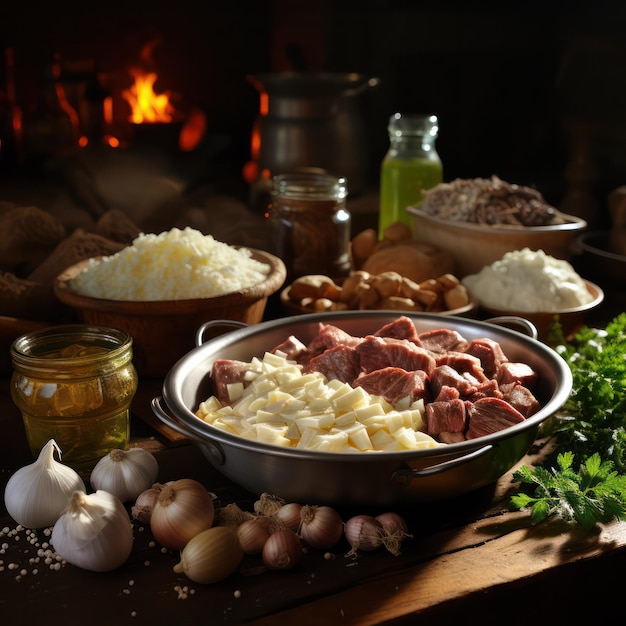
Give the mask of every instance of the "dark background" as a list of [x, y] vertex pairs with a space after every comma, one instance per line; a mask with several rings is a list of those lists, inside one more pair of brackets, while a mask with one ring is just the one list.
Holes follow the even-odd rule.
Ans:
[[294, 70], [362, 73], [381, 78], [381, 85], [358, 98], [367, 129], [371, 187], [378, 185], [378, 167], [387, 147], [386, 122], [394, 111], [435, 112], [441, 119], [438, 146], [447, 179], [497, 175], [510, 181], [536, 186], [553, 203], [567, 208], [573, 188], [583, 186], [593, 208], [592, 221], [606, 222], [606, 194], [626, 181], [626, 2], [565, 2], [561, 1], [492, 2], [380, 0], [299, 2], [284, 0], [198, 3], [192, 0], [173, 0], [169, 3], [109, 0], [105, 3], [40, 2], [4, 3], [0, 11], [0, 44], [14, 49], [17, 98], [23, 112], [25, 127], [45, 114], [42, 92], [52, 55], [58, 53], [67, 67], [93, 67], [109, 88], [125, 80], [146, 41], [156, 41], [153, 57], [161, 88], [173, 91], [181, 108], [199, 107], [205, 112], [210, 131], [228, 135], [230, 144], [224, 156], [236, 177], [249, 157], [250, 131], [259, 106], [258, 94], [246, 78], [248, 74]]

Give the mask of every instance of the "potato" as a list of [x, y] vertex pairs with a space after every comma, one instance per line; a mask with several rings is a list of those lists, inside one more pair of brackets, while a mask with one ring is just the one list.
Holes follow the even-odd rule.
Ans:
[[419, 304], [408, 298], [397, 296], [392, 296], [379, 300], [375, 307], [377, 310], [386, 310], [384, 309], [400, 311], [423, 311], [423, 308]]
[[375, 252], [378, 241], [378, 237], [377, 232], [371, 228], [358, 233], [351, 241], [351, 252], [355, 267], [360, 267], [361, 263], [371, 256]]
[[341, 289], [330, 277], [323, 275], [307, 275], [294, 280], [291, 285], [289, 294], [291, 299], [298, 301], [304, 298], [329, 298], [333, 300], [339, 299]]
[[370, 277], [369, 273], [360, 271], [353, 272], [344, 280], [339, 298], [340, 301], [347, 304], [351, 308], [357, 304], [359, 296], [357, 290], [358, 285], [368, 281]]
[[466, 288], [463, 284], [459, 283], [451, 289], [447, 290], [443, 295], [445, 306], [446, 304], [447, 309], [454, 309], [464, 307], [470, 303], [469, 295]]
[[396, 295], [399, 293], [402, 282], [402, 276], [396, 272], [391, 271], [385, 272], [371, 278], [370, 284], [377, 292], [381, 298], [385, 298]]
[[412, 230], [409, 226], [402, 222], [395, 222], [386, 229], [383, 234], [383, 239], [394, 243], [398, 243], [402, 241], [411, 240], [413, 235]]
[[420, 242], [412, 241], [407, 241], [378, 249], [363, 265], [362, 269], [372, 274], [378, 274], [389, 271], [394, 271], [418, 283], [430, 278], [434, 278], [446, 274], [455, 274], [454, 260], [450, 254], [434, 246]]

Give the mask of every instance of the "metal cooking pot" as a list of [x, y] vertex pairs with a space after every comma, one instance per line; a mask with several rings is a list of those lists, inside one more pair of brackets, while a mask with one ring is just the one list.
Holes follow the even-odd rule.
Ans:
[[255, 123], [255, 131], [258, 135], [258, 171], [268, 170], [274, 175], [305, 168], [321, 168], [337, 176], [346, 177], [351, 194], [361, 191], [365, 185], [367, 172], [367, 155], [366, 134], [355, 96], [379, 84], [379, 78], [368, 78], [360, 74], [288, 72], [272, 74], [263, 74], [247, 77], [259, 93], [261, 102], [260, 111]]
[[446, 327], [457, 331], [468, 340], [485, 337], [498, 341], [510, 359], [528, 363], [538, 374], [538, 385], [534, 391], [542, 406], [540, 411], [525, 421], [500, 432], [469, 441], [418, 451], [359, 453], [330, 453], [282, 448], [251, 441], [216, 429], [193, 415], [199, 403], [212, 395], [210, 372], [214, 360], [224, 358], [248, 361], [254, 356], [261, 356], [293, 334], [306, 344], [316, 335], [320, 322], [331, 323], [358, 337], [369, 334], [398, 317], [389, 311], [350, 311], [295, 316], [244, 327], [202, 343], [202, 327], [198, 333], [198, 345], [174, 365], [165, 378], [161, 396], [153, 399], [152, 408], [156, 416], [168, 426], [194, 440], [215, 468], [236, 483], [256, 494], [267, 492], [291, 501], [316, 504], [332, 503], [384, 506], [403, 501], [430, 501], [456, 496], [495, 482], [525, 455], [535, 440], [540, 424], [562, 407], [571, 392], [572, 378], [568, 365], [553, 349], [517, 331], [487, 322], [428, 314], [408, 314], [419, 333]]

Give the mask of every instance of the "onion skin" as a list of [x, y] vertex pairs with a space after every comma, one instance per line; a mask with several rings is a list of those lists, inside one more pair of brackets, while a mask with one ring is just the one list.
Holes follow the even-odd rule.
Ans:
[[155, 540], [163, 546], [170, 549], [183, 549], [190, 540], [203, 531], [211, 528], [215, 515], [214, 503], [209, 493], [200, 482], [191, 479], [180, 479], [163, 486], [155, 502], [150, 519], [150, 527]]
[[172, 569], [176, 573], [183, 573], [192, 581], [201, 584], [212, 584], [223, 580], [233, 574], [237, 569], [243, 557], [243, 553], [234, 530], [224, 526], [217, 526], [201, 532], [192, 538], [186, 545], [181, 553], [181, 561]]
[[285, 528], [277, 531], [271, 535], [265, 544], [262, 553], [262, 560], [266, 567], [271, 570], [288, 570], [293, 568], [301, 561], [303, 554], [301, 541], [297, 534], [293, 531]]

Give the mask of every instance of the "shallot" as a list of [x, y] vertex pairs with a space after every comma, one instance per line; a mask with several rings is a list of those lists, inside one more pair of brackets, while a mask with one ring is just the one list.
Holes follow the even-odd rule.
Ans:
[[299, 503], [291, 502], [292, 503], [287, 503], [280, 507], [275, 514], [276, 519], [285, 526], [296, 532], [299, 530], [301, 522], [301, 515], [302, 507]]
[[333, 547], [340, 539], [344, 531], [342, 520], [338, 512], [334, 509], [328, 506], [310, 506], [308, 505], [301, 508], [301, 520], [300, 533], [305, 542], [312, 547], [318, 549], [327, 549]]
[[392, 512], [389, 512], [378, 515], [375, 519], [380, 523], [383, 528], [384, 533], [383, 538], [383, 544], [388, 551], [395, 555], [400, 554], [400, 545], [404, 539], [413, 537], [408, 532], [408, 527], [403, 517], [396, 513]]
[[300, 539], [294, 531], [285, 528], [277, 531], [270, 536], [263, 546], [262, 557], [263, 562], [268, 569], [277, 570], [293, 569], [301, 560], [303, 555], [302, 547]]
[[197, 534], [186, 544], [181, 553], [181, 561], [173, 567], [175, 573], [183, 573], [194, 582], [202, 584], [210, 584], [223, 580], [235, 572], [243, 557], [243, 553], [233, 529], [225, 526], [217, 526], [205, 530]]
[[270, 528], [271, 524], [271, 519], [263, 516], [258, 516], [249, 519], [240, 524], [236, 530], [237, 537], [244, 553], [250, 555], [261, 554], [264, 546], [271, 534]]
[[383, 545], [384, 531], [383, 527], [380, 522], [373, 517], [368, 515], [356, 515], [348, 520], [345, 524], [344, 528], [344, 532], [346, 539], [351, 547], [351, 549], [346, 556], [356, 556], [358, 550], [371, 551], [376, 549]]

